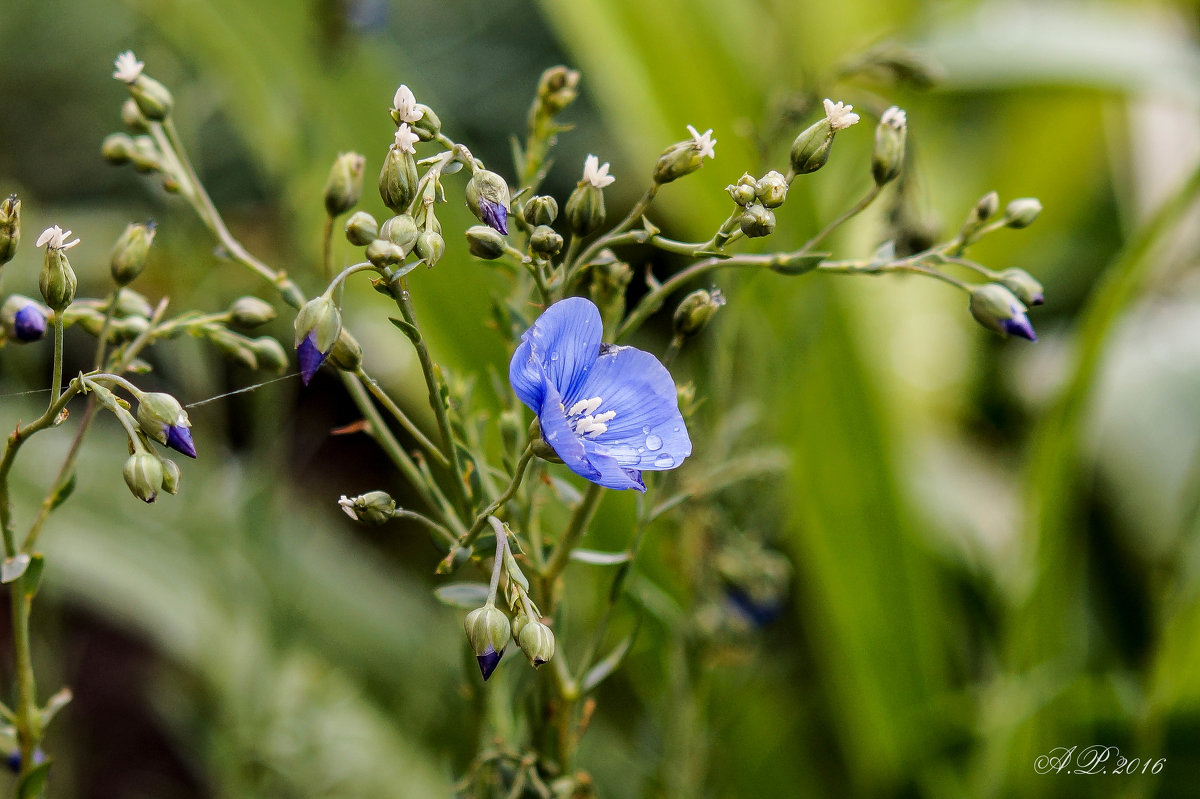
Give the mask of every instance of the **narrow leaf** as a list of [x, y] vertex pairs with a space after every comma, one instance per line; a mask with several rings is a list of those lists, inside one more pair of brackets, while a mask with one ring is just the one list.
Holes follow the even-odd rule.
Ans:
[[435, 597], [444, 604], [469, 610], [477, 608], [485, 604], [489, 591], [489, 587], [486, 583], [465, 582], [461, 583], [450, 583], [440, 586], [434, 590]]
[[617, 669], [632, 646], [640, 626], [640, 622], [628, 636], [627, 636], [606, 656], [595, 664], [584, 676], [581, 682], [581, 692], [586, 693], [594, 688]]
[[615, 565], [627, 562], [631, 559], [631, 555], [628, 551], [616, 552], [607, 552], [585, 549], [575, 549], [569, 554], [570, 559], [579, 562], [594, 565]]

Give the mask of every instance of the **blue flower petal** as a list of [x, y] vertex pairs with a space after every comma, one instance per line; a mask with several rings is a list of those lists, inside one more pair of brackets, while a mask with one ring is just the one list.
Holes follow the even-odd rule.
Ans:
[[575, 297], [563, 300], [550, 306], [523, 336], [510, 364], [510, 382], [518, 397], [529, 407], [540, 414], [544, 398], [544, 381], [552, 383], [560, 397], [573, 397], [586, 378], [599, 352], [602, 333], [602, 324], [598, 308], [587, 299]]
[[588, 478], [593, 482], [608, 488], [618, 490], [633, 489], [643, 493], [646, 489], [639, 470], [623, 467], [619, 461], [606, 451], [603, 447], [585, 439], [584, 444], [588, 462], [597, 471], [597, 476]]
[[327, 357], [327, 353], [321, 352], [318, 348], [316, 342], [316, 332], [312, 331], [300, 343], [297, 348], [297, 355], [301, 378], [304, 385], [309, 383]]
[[578, 395], [579, 399], [600, 397], [603, 401], [594, 413], [616, 412], [616, 416], [606, 422], [607, 430], [591, 439], [599, 452], [612, 457], [621, 467], [642, 470], [664, 470], [678, 467], [692, 452], [691, 442], [678, 407], [676, 386], [668, 371], [652, 354], [630, 347], [609, 347], [596, 361]]
[[570, 469], [586, 479], [596, 481], [600, 476], [600, 472], [589, 462], [583, 442], [575, 433], [567, 421], [563, 408], [561, 396], [553, 384], [547, 380], [544, 385], [545, 391], [543, 402], [538, 412], [543, 438]]
[[191, 458], [196, 458], [196, 450], [190, 428], [180, 425], [171, 425], [166, 429], [167, 435], [166, 446], [179, 452]]

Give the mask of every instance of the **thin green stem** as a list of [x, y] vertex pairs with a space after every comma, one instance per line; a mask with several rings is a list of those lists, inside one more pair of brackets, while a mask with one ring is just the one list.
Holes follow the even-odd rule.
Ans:
[[118, 303], [122, 286], [116, 286], [106, 306], [104, 317], [98, 337], [96, 352], [93, 364], [93, 368], [98, 370], [103, 366], [106, 353], [108, 332]]
[[571, 552], [575, 547], [592, 519], [604, 495], [604, 487], [593, 483], [575, 509], [562, 536], [556, 544], [542, 572], [542, 580], [547, 589], [544, 594], [548, 597], [552, 596], [551, 589], [554, 582], [565, 568]]
[[509, 485], [502, 494], [490, 503], [476, 518], [473, 524], [461, 538], [457, 544], [461, 547], [470, 546], [478, 537], [487, 523], [488, 517], [496, 513], [516, 494], [520, 487], [527, 467], [533, 456], [533, 449], [530, 445], [526, 447], [516, 465], [512, 479]]
[[52, 382], [51, 407], [55, 404], [62, 393], [63, 350], [64, 340], [64, 324], [62, 311], [55, 311], [53, 315], [54, 339], [54, 346], [52, 372]]
[[496, 539], [496, 545], [493, 569], [489, 586], [489, 591], [487, 605], [494, 605], [496, 598], [507, 545], [507, 536], [502, 522], [495, 517], [489, 515], [486, 520], [493, 529]]
[[612, 229], [592, 242], [574, 261], [567, 262], [568, 270], [568, 278], [564, 284], [569, 287], [571, 282], [570, 277], [573, 272], [577, 270], [577, 264], [585, 263], [605, 247], [610, 245], [612, 239], [629, 229], [649, 208], [655, 198], [660, 187], [659, 183], [652, 183], [650, 187], [635, 204], [624, 218]]
[[393, 519], [405, 519], [417, 522], [436, 534], [443, 539], [448, 546], [453, 546], [457, 541], [457, 537], [445, 526], [416, 511], [400, 508], [395, 508], [391, 515]]
[[879, 196], [882, 188], [879, 184], [874, 184], [860, 201], [842, 214], [834, 219], [819, 232], [802, 246], [798, 252], [803, 253], [809, 252], [838, 227], [864, 210]]
[[449, 468], [449, 462], [446, 457], [436, 445], [426, 437], [420, 429], [395, 402], [361, 366], [354, 374], [362, 384], [417, 442], [442, 468]]
[[333, 227], [335, 220], [333, 216], [326, 215], [322, 233], [322, 253], [323, 273], [328, 280], [333, 274], [332, 249], [332, 237]]

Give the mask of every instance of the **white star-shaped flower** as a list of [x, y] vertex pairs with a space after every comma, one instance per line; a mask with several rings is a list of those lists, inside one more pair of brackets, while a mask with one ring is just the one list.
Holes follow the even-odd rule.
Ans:
[[402, 152], [415, 153], [415, 143], [419, 140], [419, 136], [413, 131], [407, 123], [401, 123], [395, 135], [395, 141], [394, 146]]
[[353, 500], [343, 495], [339, 498], [338, 503], [342, 510], [353, 520], [358, 521], [358, 517], [354, 509], [354, 500]]
[[608, 174], [610, 165], [608, 161], [602, 165], [599, 164], [598, 157], [594, 155], [588, 155], [585, 161], [582, 181], [591, 185], [597, 188], [604, 188], [615, 181], [615, 177]]
[[416, 108], [416, 101], [413, 92], [405, 85], [401, 85], [396, 91], [393, 102], [393, 110], [401, 123], [414, 123], [423, 117], [423, 111]]
[[692, 125], [688, 125], [687, 129], [693, 138], [692, 146], [696, 149], [701, 157], [715, 158], [715, 144], [718, 142], [712, 138], [712, 129], [708, 129], [704, 134], [700, 134]]
[[50, 249], [67, 250], [78, 244], [81, 241], [77, 238], [67, 243], [66, 239], [71, 235], [72, 231], [68, 230], [64, 232], [59, 226], [55, 225], [44, 230], [37, 240], [36, 247], [48, 246]]
[[824, 101], [824, 107], [827, 118], [833, 131], [842, 130], [855, 124], [861, 119], [857, 113], [852, 113], [853, 105], [846, 105], [841, 102], [835, 103], [826, 97]]
[[118, 55], [114, 62], [115, 70], [112, 76], [116, 79], [128, 83], [132, 83], [141, 75], [144, 65], [143, 61], [139, 61], [131, 50], [127, 50]]
[[896, 106], [892, 106], [885, 111], [881, 117], [880, 123], [896, 129], [901, 129], [906, 127], [906, 112]]

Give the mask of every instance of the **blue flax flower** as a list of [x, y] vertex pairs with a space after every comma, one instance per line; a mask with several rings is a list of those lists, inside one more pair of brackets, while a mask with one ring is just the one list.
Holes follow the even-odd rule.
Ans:
[[675, 383], [666, 369], [652, 354], [630, 347], [601, 344], [602, 324], [598, 308], [586, 298], [567, 298], [549, 307], [525, 334], [510, 363], [510, 381], [519, 399], [538, 414], [543, 438], [570, 469], [590, 481], [609, 488], [645, 490], [640, 472], [677, 468], [691, 453], [691, 443], [679, 410]]

